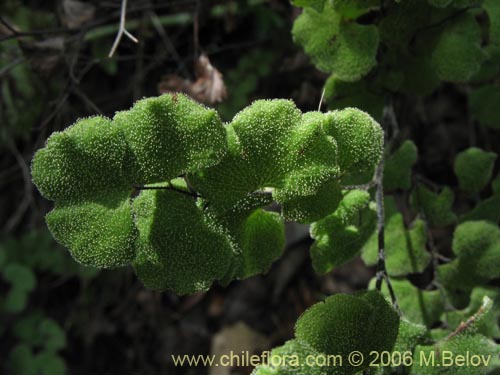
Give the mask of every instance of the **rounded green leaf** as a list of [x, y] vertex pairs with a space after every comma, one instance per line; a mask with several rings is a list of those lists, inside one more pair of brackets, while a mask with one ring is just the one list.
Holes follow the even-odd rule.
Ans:
[[304, 223], [309, 223], [317, 221], [334, 212], [342, 199], [342, 195], [340, 187], [336, 179], [320, 178], [318, 176], [329, 174], [323, 172], [320, 168], [310, 168], [310, 169], [293, 174], [286, 180], [284, 189], [278, 189], [272, 194], [276, 201], [281, 204], [283, 216], [288, 220]]
[[459, 182], [459, 187], [466, 192], [472, 194], [478, 193], [487, 185], [491, 178], [495, 161], [497, 157], [495, 153], [485, 151], [476, 147], [472, 147], [461, 152], [456, 156], [454, 164], [454, 170]]
[[31, 349], [29, 346], [23, 343], [19, 343], [10, 352], [8, 356], [8, 360], [7, 367], [12, 375], [31, 375], [37, 373], [38, 366]]
[[497, 104], [500, 100], [500, 88], [495, 85], [484, 85], [474, 89], [469, 93], [469, 107], [472, 115], [481, 124], [494, 129], [500, 129], [500, 110]]
[[313, 8], [319, 12], [321, 12], [324, 7], [326, 0], [293, 0], [291, 1], [294, 6], [301, 7], [309, 7]]
[[425, 216], [425, 218], [431, 226], [446, 226], [456, 222], [457, 218], [452, 209], [454, 200], [454, 192], [448, 187], [444, 187], [440, 193], [433, 192], [420, 184], [412, 196], [412, 202], [417, 208], [422, 210]]
[[432, 61], [439, 77], [444, 81], [459, 82], [465, 82], [478, 72], [486, 56], [481, 47], [481, 29], [472, 14], [468, 13], [464, 14], [451, 20], [445, 27], [441, 33], [432, 54]]
[[108, 194], [126, 185], [122, 171], [127, 145], [120, 128], [104, 117], [92, 117], [86, 119], [82, 119], [62, 132], [55, 132], [47, 141], [46, 146], [35, 154], [32, 164], [32, 175], [33, 181], [43, 196], [50, 200], [65, 201], [81, 201], [102, 194]]
[[276, 260], [283, 252], [285, 243], [285, 231], [284, 224], [277, 213], [269, 212], [259, 209], [253, 212], [245, 221], [243, 225], [238, 239], [242, 250], [243, 266], [238, 277], [243, 278], [268, 271], [272, 262]]
[[40, 375], [63, 375], [67, 373], [66, 364], [63, 359], [63, 358], [58, 355], [51, 352], [43, 351], [45, 352], [38, 353], [35, 358], [35, 361], [39, 370], [38, 370]]
[[380, 96], [375, 95], [365, 80], [362, 80], [354, 82], [348, 82], [340, 80], [335, 74], [332, 74], [325, 83], [325, 93], [324, 97], [329, 109], [339, 109], [339, 110], [351, 107], [358, 108], [368, 113], [377, 120], [381, 118], [384, 104], [384, 100]]
[[21, 264], [15, 263], [9, 263], [4, 268], [1, 273], [4, 280], [11, 284], [12, 288], [19, 289], [19, 290], [28, 292], [33, 290], [36, 284], [36, 277], [31, 269]]
[[383, 132], [380, 126], [371, 116], [364, 112], [353, 108], [346, 108], [346, 109], [329, 113], [333, 120], [325, 126], [326, 133], [334, 138], [337, 143], [338, 149], [338, 162], [342, 173], [357, 173], [374, 168], [379, 162], [381, 158], [383, 149]]
[[[434, 363], [441, 366], [434, 366], [426, 365], [424, 361], [415, 361], [411, 369], [411, 374], [420, 374], [425, 375], [430, 374], [435, 375], [446, 374], [469, 375], [481, 375], [489, 373], [494, 367], [494, 357], [499, 353], [499, 346], [495, 342], [480, 334], [461, 334], [438, 341], [435, 345], [423, 346], [417, 346], [414, 353], [414, 358], [428, 358], [434, 356]], [[473, 366], [470, 361], [468, 366], [464, 366], [466, 357], [470, 359], [471, 355], [479, 356], [480, 361]], [[454, 362], [458, 356], [464, 358], [464, 362]], [[486, 365], [484, 360], [487, 360]]]
[[369, 72], [376, 64], [376, 56], [379, 42], [378, 29], [373, 25], [362, 25], [355, 22], [343, 21], [340, 15], [331, 6], [327, 4], [321, 13], [309, 7], [296, 19], [292, 31], [295, 41], [304, 47], [305, 52], [310, 56], [314, 64], [322, 71], [335, 74], [339, 79], [347, 81], [356, 81]]
[[316, 351], [309, 345], [305, 342], [294, 339], [288, 341], [283, 345], [272, 350], [266, 364], [260, 366], [256, 368], [252, 375], [301, 375], [305, 374], [310, 375], [323, 375], [332, 372], [330, 368], [318, 365], [312, 366], [307, 366], [307, 361], [311, 362], [311, 357], [315, 362], [328, 364], [327, 356]]
[[495, 0], [484, 0], [482, 6], [482, 7], [486, 12], [488, 16], [489, 36], [489, 43], [487, 49], [490, 55], [496, 57], [500, 57], [500, 4]]
[[[393, 288], [403, 317], [413, 323], [427, 326], [429, 328], [439, 321], [444, 309], [443, 294], [438, 290], [423, 290], [416, 287], [409, 281], [405, 279], [398, 279], [392, 278], [391, 283]], [[389, 298], [390, 294], [384, 282], [382, 289], [383, 295]], [[375, 285], [375, 278], [370, 283], [370, 289], [374, 289]]]
[[[422, 273], [431, 261], [431, 255], [426, 249], [426, 245], [427, 237], [425, 223], [421, 220], [416, 220], [412, 223], [411, 227], [407, 229], [403, 219], [403, 215], [396, 209], [394, 201], [388, 196], [385, 200], [385, 247], [386, 265], [387, 271], [390, 276], [404, 276], [411, 273]], [[362, 248], [362, 258], [365, 263], [369, 265], [376, 265], [378, 260], [378, 234], [376, 230]]]
[[131, 183], [138, 184], [145, 184], [171, 180], [177, 176], [216, 164], [226, 152], [226, 143], [225, 132], [220, 119], [215, 110], [209, 109], [195, 102], [183, 94], [166, 94], [159, 97], [143, 99], [137, 102], [130, 110], [118, 112], [112, 121], [122, 130], [129, 145], [130, 151], [127, 156], [126, 171]]
[[461, 224], [456, 228], [453, 238], [453, 251], [457, 256], [458, 268], [465, 270], [469, 278], [475, 275], [479, 279], [491, 280], [500, 277], [500, 230], [497, 225], [484, 221], [469, 221]]
[[352, 190], [345, 195], [335, 212], [321, 220], [312, 224], [310, 230], [311, 236], [315, 241], [311, 248], [311, 254], [314, 270], [319, 273], [325, 273], [330, 271], [335, 267], [339, 266], [357, 256], [361, 250], [362, 247], [374, 230], [376, 216], [374, 207], [370, 203], [370, 196], [367, 192], [359, 190]]
[[69, 249], [74, 259], [85, 265], [104, 268], [124, 266], [135, 258], [135, 240], [137, 233], [133, 220], [129, 199], [130, 191], [123, 191], [120, 196], [113, 196], [97, 201], [91, 201], [79, 203], [58, 204], [46, 217], [48, 227], [55, 239]]
[[411, 186], [411, 180], [412, 166], [416, 163], [418, 154], [417, 153], [417, 149], [413, 141], [407, 140], [392, 154], [386, 159], [384, 167], [384, 189], [388, 191], [399, 189], [408, 190]]
[[[296, 324], [296, 339], [309, 345], [316, 351], [327, 355], [331, 354], [340, 355], [346, 359], [352, 351], [359, 351], [366, 356], [372, 351], [391, 351], [396, 341], [399, 325], [399, 315], [377, 291], [371, 291], [356, 295], [349, 295], [339, 294], [329, 297], [323, 302], [312, 306], [300, 317]], [[368, 367], [369, 363], [364, 363], [358, 368], [344, 362], [342, 367], [335, 369], [343, 374], [354, 374]]]
[[233, 254], [230, 267], [222, 282], [227, 283], [234, 278], [243, 279], [259, 273], [267, 272], [275, 260], [283, 253], [285, 242], [285, 232], [283, 220], [277, 213], [265, 211], [262, 207], [269, 205], [272, 201], [271, 195], [253, 194], [240, 201], [233, 207], [221, 215], [215, 209], [208, 213], [216, 229], [229, 239]]
[[251, 192], [268, 187], [274, 187], [282, 185], [285, 174], [291, 170], [293, 165], [290, 159], [290, 147], [293, 132], [300, 124], [302, 115], [293, 102], [286, 100], [259, 100], [237, 114], [227, 128], [228, 146], [228, 152], [221, 162], [214, 167], [199, 171], [189, 177], [191, 182], [200, 193], [210, 201], [211, 207], [218, 207], [222, 209], [229, 209]]
[[227, 238], [216, 232], [193, 198], [174, 191], [164, 190], [144, 190], [133, 202], [134, 212], [139, 235], [137, 242], [138, 251], [140, 255], [135, 262], [135, 268], [138, 275], [148, 287], [156, 289], [171, 289], [180, 294], [191, 293], [195, 291], [207, 289], [214, 281], [220, 279], [227, 273], [232, 254]]

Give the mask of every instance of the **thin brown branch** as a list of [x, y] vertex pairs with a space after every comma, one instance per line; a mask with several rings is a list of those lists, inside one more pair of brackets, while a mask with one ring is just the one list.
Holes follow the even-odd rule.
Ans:
[[174, 186], [170, 184], [169, 184], [165, 186], [135, 186], [133, 187], [137, 190], [168, 190], [177, 192], [194, 198], [198, 198], [201, 196], [195, 192], [193, 192], [181, 189]]
[[108, 56], [109, 57], [111, 58], [114, 54], [123, 36], [124, 35], [134, 42], [138, 44], [138, 41], [131, 33], [126, 30], [126, 16], [127, 0], [122, 0], [121, 8], [120, 19], [119, 29], [114, 42]]
[[24, 192], [23, 199], [17, 208], [15, 212], [8, 220], [4, 228], [6, 232], [8, 232], [15, 228], [22, 218], [29, 207], [33, 199], [31, 178], [31, 174], [28, 166], [26, 161], [17, 148], [14, 142], [8, 142], [7, 145], [10, 150], [14, 156], [21, 170], [24, 182]]
[[484, 315], [488, 310], [488, 305], [492, 303], [491, 299], [485, 295], [481, 306], [475, 314], [468, 318], [465, 322], [461, 322], [456, 329], [445, 338], [445, 340], [449, 340], [454, 337], [462, 333], [468, 329]]
[[[395, 309], [400, 313], [400, 311], [396, 296], [386, 269], [385, 256], [385, 218], [384, 195], [383, 183], [384, 169], [384, 158], [383, 155], [375, 172], [375, 180], [376, 191], [375, 196], [377, 220], [378, 246], [378, 259], [376, 277], [376, 288], [379, 292], [382, 287], [382, 282], [385, 281], [390, 295], [391, 301]], [[388, 123], [392, 128], [397, 128], [397, 124], [391, 124], [396, 121], [396, 119], [392, 105], [385, 105], [382, 123], [384, 132], [385, 135]]]

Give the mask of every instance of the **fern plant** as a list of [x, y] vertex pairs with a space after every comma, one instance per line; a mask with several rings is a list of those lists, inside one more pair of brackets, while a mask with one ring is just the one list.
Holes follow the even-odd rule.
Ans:
[[[42, 194], [55, 202], [55, 207], [45, 218], [54, 237], [69, 249], [73, 257], [82, 264], [105, 268], [132, 265], [138, 276], [148, 288], [163, 290], [169, 289], [181, 294], [208, 289], [216, 279], [223, 284], [266, 271], [284, 249], [284, 219], [313, 224], [317, 248], [312, 254], [319, 268], [330, 256], [329, 228], [334, 224], [345, 230], [343, 261], [351, 259], [359, 250], [347, 244], [354, 240], [361, 242], [373, 230], [374, 220], [369, 194], [358, 190], [343, 192], [342, 181], [367, 172], [372, 174], [382, 155], [383, 135], [380, 127], [368, 114], [352, 108], [328, 113], [313, 112], [303, 113], [289, 100], [260, 100], [238, 113], [229, 124], [223, 125], [215, 111], [201, 106], [180, 93], [141, 100], [129, 110], [117, 113], [112, 120], [101, 117], [82, 119], [64, 131], [55, 133], [49, 138], [45, 147], [36, 153], [32, 165], [33, 180]], [[390, 350], [396, 339], [399, 322], [397, 314], [377, 291], [356, 296], [336, 296], [313, 309], [301, 319], [304, 328], [298, 330], [297, 346], [304, 342], [313, 352], [330, 353], [329, 343], [309, 333], [310, 327], [322, 332], [319, 317], [331, 314], [333, 334], [336, 319], [347, 319], [346, 324], [360, 328], [350, 333], [340, 328], [336, 335], [351, 334], [355, 348]], [[282, 206], [281, 214], [264, 209], [274, 200]], [[373, 319], [373, 326], [363, 327], [363, 319]]]

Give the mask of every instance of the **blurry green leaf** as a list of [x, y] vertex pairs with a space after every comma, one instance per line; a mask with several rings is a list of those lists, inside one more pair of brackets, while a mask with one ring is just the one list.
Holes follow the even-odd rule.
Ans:
[[[429, 9], [431, 9], [425, 0], [405, 0], [391, 6], [387, 11], [387, 14], [383, 18], [379, 24], [379, 29], [381, 41], [390, 48], [393, 48], [407, 52], [412, 46], [411, 40], [415, 37], [418, 30], [426, 26], [430, 21], [430, 14]], [[401, 53], [397, 55], [401, 56]]]
[[416, 345], [422, 342], [426, 335], [428, 331], [424, 325], [413, 323], [405, 319], [401, 319], [400, 322], [399, 331], [398, 335], [394, 349], [394, 352], [398, 352], [402, 353], [406, 351], [413, 351]]
[[[434, 364], [441, 364], [438, 366], [425, 365], [425, 361], [414, 361], [411, 371], [412, 374], [420, 374], [424, 375], [429, 374], [447, 374], [474, 375], [487, 374], [490, 367], [491, 360], [498, 354], [499, 348], [493, 341], [479, 334], [462, 334], [438, 341], [435, 345], [429, 346], [419, 346], [415, 349], [414, 358], [422, 358], [423, 355], [427, 358], [434, 356], [435, 360]], [[477, 356], [481, 361], [475, 365], [470, 364], [464, 367], [466, 355], [469, 359], [471, 354]], [[464, 357], [464, 362], [454, 362], [458, 356]], [[487, 365], [483, 362], [483, 360], [487, 360]]]
[[309, 7], [313, 8], [317, 11], [320, 12], [323, 10], [326, 0], [291, 0], [291, 1], [294, 6], [301, 7]]
[[452, 209], [454, 200], [454, 192], [448, 187], [444, 187], [440, 193], [435, 193], [428, 189], [420, 183], [412, 195], [412, 204], [423, 211], [426, 221], [432, 226], [446, 226], [456, 222], [457, 218]]
[[53, 320], [49, 318], [42, 320], [38, 328], [38, 332], [42, 338], [44, 347], [46, 351], [51, 352], [55, 352], [61, 349], [63, 349], [66, 345], [65, 331]]
[[311, 236], [315, 241], [311, 248], [311, 255], [314, 269], [319, 273], [325, 273], [342, 264], [352, 259], [358, 255], [364, 243], [369, 237], [375, 226], [375, 209], [370, 203], [370, 197], [367, 192], [358, 190], [352, 190], [346, 194], [335, 212], [323, 219], [311, 225]]
[[332, 109], [344, 109], [350, 107], [355, 107], [367, 112], [377, 120], [381, 119], [384, 100], [380, 96], [370, 90], [365, 80], [355, 81], [357, 82], [346, 82], [341, 80], [333, 73], [327, 80], [325, 84], [325, 100], [328, 104], [328, 107]]
[[[474, 332], [478, 332], [492, 338], [500, 338], [500, 292], [498, 288], [488, 287], [478, 287], [473, 289], [470, 298], [470, 303], [465, 309], [453, 311], [446, 313], [446, 321], [449, 329], [454, 330], [458, 328], [460, 324], [466, 321], [473, 316], [477, 316], [472, 323]], [[485, 303], [485, 298], [490, 300]]]
[[17, 344], [10, 352], [8, 358], [8, 367], [10, 374], [15, 375], [33, 375], [37, 373], [37, 367], [38, 367], [33, 354], [30, 348], [26, 345], [22, 344]]
[[478, 202], [474, 208], [470, 211], [460, 216], [460, 222], [471, 221], [484, 220], [493, 222], [498, 223], [500, 220], [500, 193], [496, 193], [490, 197], [489, 197]]
[[13, 313], [18, 313], [22, 311], [26, 308], [28, 296], [28, 292], [26, 290], [15, 288], [11, 288], [7, 294], [2, 307], [6, 312]]
[[378, 30], [374, 25], [363, 25], [352, 22], [344, 22], [340, 16], [328, 3], [321, 13], [311, 8], [306, 8], [302, 14], [295, 21], [292, 32], [295, 41], [301, 45], [317, 67], [324, 72], [333, 73], [340, 79], [346, 81], [356, 81], [369, 72], [376, 64], [376, 56], [379, 41]]
[[[327, 298], [324, 302], [312, 306], [300, 317], [296, 324], [296, 339], [309, 345], [318, 352], [328, 355], [332, 354], [341, 355], [344, 359], [352, 352], [356, 350], [367, 355], [372, 351], [391, 351], [396, 341], [399, 324], [399, 318], [396, 312], [382, 296], [379, 292], [369, 291], [355, 295], [337, 294]], [[368, 363], [364, 363], [358, 368], [344, 362], [340, 370], [336, 368], [339, 374], [353, 374], [368, 367]]]
[[472, 116], [482, 125], [495, 129], [500, 129], [500, 110], [497, 105], [500, 100], [500, 88], [495, 85], [484, 85], [474, 89], [469, 93], [469, 106]]
[[494, 0], [484, 0], [482, 3], [482, 7], [486, 12], [488, 16], [489, 36], [488, 40], [489, 42], [487, 49], [490, 55], [497, 57], [500, 55], [500, 5], [498, 1]]
[[46, 318], [43, 314], [34, 312], [24, 316], [16, 322], [13, 328], [14, 335], [20, 340], [34, 348], [42, 348], [49, 352], [56, 352], [64, 348], [66, 344], [66, 339], [64, 330], [60, 327], [58, 323], [50, 318]]
[[[419, 273], [424, 271], [431, 259], [431, 255], [426, 249], [426, 232], [425, 223], [421, 220], [415, 220], [410, 228], [406, 229], [402, 215], [396, 208], [395, 203], [391, 197], [386, 197], [385, 202], [385, 249], [386, 265], [387, 271], [390, 276], [404, 276], [410, 273]], [[378, 258], [378, 234], [375, 230], [362, 249], [362, 258], [367, 265], [373, 265], [377, 264]]]
[[[403, 318], [406, 318], [410, 322], [427, 326], [429, 328], [439, 321], [444, 308], [443, 305], [443, 297], [439, 290], [425, 291], [413, 286], [410, 281], [406, 280], [391, 279], [391, 283], [393, 287]], [[383, 284], [382, 293], [389, 298], [389, 293], [385, 284]], [[375, 278], [370, 283], [370, 289], [375, 288]]]
[[428, 0], [428, 3], [433, 6], [438, 8], [442, 8], [446, 7], [452, 3], [454, 1], [452, 0]]
[[470, 194], [474, 194], [478, 193], [487, 185], [491, 178], [494, 165], [497, 155], [492, 152], [487, 152], [475, 147], [471, 147], [460, 153], [455, 157], [454, 170], [459, 182], [459, 187], [464, 191]]
[[3, 277], [6, 281], [10, 283], [13, 289], [19, 289], [17, 290], [28, 292], [33, 290], [36, 284], [36, 278], [32, 270], [20, 264], [12, 263], [8, 263], [5, 267], [2, 272]]
[[66, 365], [62, 357], [58, 355], [51, 352], [44, 351], [36, 355], [35, 359], [38, 369], [40, 375], [62, 375], [66, 374]]
[[388, 191], [399, 189], [408, 190], [411, 186], [411, 168], [416, 163], [418, 155], [416, 145], [411, 141], [407, 140], [392, 154], [386, 159], [384, 169], [384, 189]]
[[486, 56], [481, 47], [481, 30], [475, 18], [469, 13], [466, 13], [454, 18], [447, 23], [440, 36], [432, 54], [432, 60], [438, 75], [443, 81], [460, 82], [466, 82], [478, 71]]
[[253, 375], [301, 375], [305, 374], [310, 375], [323, 375], [326, 369], [322, 366], [308, 366], [304, 369], [304, 364], [306, 363], [308, 356], [314, 356], [314, 358], [318, 358], [318, 363], [322, 358], [327, 356], [318, 352], [305, 342], [295, 339], [287, 341], [284, 345], [275, 348], [271, 351], [269, 360], [267, 365], [258, 366], [252, 374]]

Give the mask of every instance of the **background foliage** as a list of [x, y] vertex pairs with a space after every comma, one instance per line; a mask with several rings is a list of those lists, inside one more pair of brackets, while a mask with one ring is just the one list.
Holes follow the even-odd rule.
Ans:
[[[0, 258], [1, 371], [23, 374], [88, 373], [206, 373], [204, 368], [174, 368], [169, 354], [216, 352], [218, 339], [231, 342], [226, 330], [242, 320], [247, 328], [238, 337], [260, 336], [259, 344], [246, 344], [256, 352], [284, 344], [278, 351], [328, 350], [307, 335], [307, 319], [342, 295], [334, 295], [302, 317], [294, 331], [295, 321], [306, 308], [332, 294], [374, 288], [373, 278], [377, 255], [373, 187], [347, 193], [338, 211], [311, 225], [311, 240], [305, 227], [287, 224], [286, 252], [267, 274], [187, 297], [146, 291], [130, 270], [100, 272], [78, 266], [47, 232], [42, 216], [52, 208], [31, 185], [29, 161], [53, 131], [62, 130], [79, 118], [97, 114], [113, 116], [116, 111], [126, 109], [137, 99], [173, 89], [184, 91], [198, 99], [210, 100], [198, 56], [203, 51], [221, 74], [228, 96], [211, 80], [213, 104], [226, 122], [256, 98], [292, 98], [302, 111], [316, 110], [324, 87], [324, 101], [330, 110], [354, 106], [364, 109], [383, 124], [387, 137], [384, 182], [387, 268], [404, 318], [395, 348], [426, 351], [435, 346], [459, 351], [472, 348], [485, 353], [498, 351], [493, 341], [500, 339], [498, 294], [500, 194], [497, 160], [500, 117], [497, 112], [500, 39], [499, 8], [495, 0], [322, 1], [295, 0], [294, 7], [285, 1], [136, 1], [129, 3], [127, 28], [141, 41], [137, 46], [124, 38], [113, 59], [106, 58], [117, 31], [120, 2], [63, 2], [2, 2], [0, 32], [0, 122], [0, 194], [2, 236]], [[345, 186], [369, 183], [371, 174], [363, 178], [342, 181]], [[250, 373], [253, 369], [237, 368], [236, 373]], [[464, 334], [454, 334], [468, 321]], [[363, 305], [360, 297], [348, 303]]]

